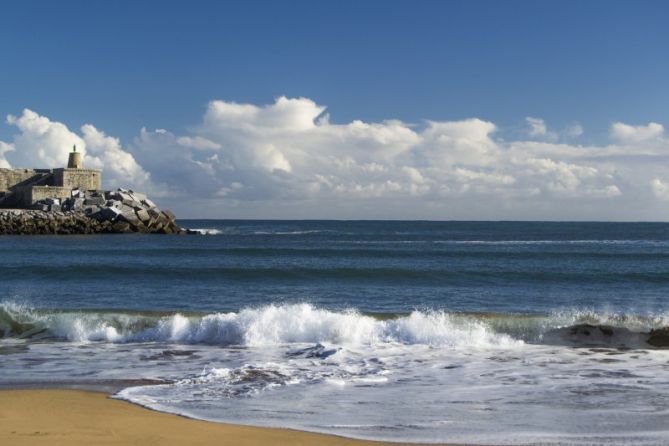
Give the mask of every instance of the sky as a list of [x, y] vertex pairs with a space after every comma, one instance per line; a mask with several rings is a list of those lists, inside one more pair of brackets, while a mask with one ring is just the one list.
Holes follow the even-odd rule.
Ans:
[[60, 167], [74, 143], [83, 153], [86, 166], [104, 169], [104, 187], [127, 187], [150, 193], [160, 205], [172, 208], [180, 217], [235, 218], [495, 220], [669, 220], [669, 3], [661, 1], [281, 1], [173, 1], [26, 1], [3, 4], [0, 24], [0, 167]]

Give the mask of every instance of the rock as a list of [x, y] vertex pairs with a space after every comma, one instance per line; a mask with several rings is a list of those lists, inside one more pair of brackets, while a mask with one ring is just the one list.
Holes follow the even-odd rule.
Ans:
[[169, 210], [163, 210], [162, 213], [167, 217], [169, 221], [174, 222], [176, 221], [176, 216]]
[[647, 341], [647, 343], [655, 347], [669, 347], [669, 327], [662, 327], [664, 328], [655, 329], [650, 331]]
[[151, 221], [151, 217], [147, 211], [143, 209], [139, 209], [141, 210], [137, 210], [136, 214], [139, 219], [144, 223], [147, 224]]
[[86, 206], [84, 209], [85, 214], [91, 216], [101, 211], [101, 207], [96, 205], [91, 205], [93, 206]]
[[147, 211], [152, 218], [155, 219], [160, 219], [163, 217], [164, 217], [161, 212], [156, 209], [158, 208], [153, 207], [151, 209], [150, 207]]
[[118, 200], [110, 199], [108, 199], [105, 204], [105, 206], [109, 207], [113, 207], [119, 209], [123, 208], [122, 207], [122, 201]]
[[132, 211], [128, 213], [121, 213], [119, 216], [120, 218], [128, 223], [132, 226], [136, 228], [138, 227], [141, 222], [139, 218], [135, 215], [134, 211]]
[[84, 204], [84, 205], [88, 206], [89, 205], [96, 205], [100, 206], [105, 205], [106, 201], [104, 197], [98, 196], [92, 196], [90, 197], [85, 199]]
[[129, 223], [120, 221], [115, 223], [114, 223], [112, 227], [113, 231], [117, 233], [127, 233], [134, 232], [131, 230], [131, 226]]
[[78, 197], [74, 199], [71, 205], [71, 208], [74, 210], [83, 210], [84, 206], [84, 199], [80, 197]]
[[132, 191], [131, 190], [130, 194], [133, 198], [136, 201], [141, 203], [143, 201], [147, 200], [148, 198], [145, 194]]
[[114, 207], [105, 207], [107, 208], [102, 208], [100, 212], [99, 213], [102, 218], [106, 220], [113, 221], [115, 221], [122, 213], [120, 210]]
[[150, 200], [144, 194], [122, 189], [115, 191], [84, 191], [75, 189], [69, 198], [63, 200], [48, 198], [35, 203], [32, 210], [22, 210], [0, 211], [0, 234], [83, 234], [106, 233], [128, 233], [132, 232], [170, 234], [180, 234], [197, 233], [180, 228], [176, 222], [176, 216], [168, 210], [162, 211]]

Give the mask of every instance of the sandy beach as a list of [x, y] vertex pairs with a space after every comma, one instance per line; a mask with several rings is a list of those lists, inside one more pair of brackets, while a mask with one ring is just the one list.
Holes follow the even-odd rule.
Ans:
[[122, 401], [111, 399], [104, 393], [73, 390], [4, 390], [0, 391], [0, 444], [23, 445], [69, 445], [159, 445], [163, 446], [178, 445], [289, 445], [348, 446], [381, 445], [388, 443], [353, 440], [340, 437], [282, 429], [263, 428], [206, 422], [153, 411]]

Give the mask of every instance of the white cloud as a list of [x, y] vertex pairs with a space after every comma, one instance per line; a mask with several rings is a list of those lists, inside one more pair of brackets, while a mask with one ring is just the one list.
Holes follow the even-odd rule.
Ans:
[[6, 122], [21, 131], [15, 135], [13, 144], [0, 142], [0, 166], [26, 168], [53, 168], [66, 166], [69, 153], [75, 144], [82, 156], [86, 167], [104, 169], [103, 180], [106, 186], [111, 188], [123, 185], [148, 190], [154, 190], [150, 184], [149, 174], [137, 164], [133, 156], [122, 148], [118, 139], [106, 135], [90, 124], [82, 126], [80, 135], [72, 131], [64, 124], [54, 121], [31, 110], [25, 109], [20, 117], [9, 115]]
[[5, 154], [7, 153], [15, 150], [13, 144], [11, 144], [0, 141], [0, 168], [9, 168], [10, 166], [9, 162], [5, 159]]
[[658, 139], [664, 135], [664, 127], [660, 124], [653, 122], [646, 125], [635, 126], [626, 124], [619, 122], [612, 124], [610, 131], [611, 137], [622, 143], [639, 143]]
[[528, 131], [528, 135], [533, 137], [540, 136], [545, 136], [547, 133], [547, 126], [544, 120], [540, 118], [526, 117], [525, 119], [529, 127]]
[[658, 178], [654, 178], [650, 183], [653, 194], [658, 198], [662, 200], [669, 200], [669, 183], [666, 182]]
[[549, 130], [548, 126], [544, 119], [540, 118], [532, 117], [526, 117], [525, 120], [528, 126], [527, 130], [527, 134], [529, 137], [545, 141], [554, 142], [558, 141], [559, 137], [558, 133], [554, 131]]
[[[220, 144], [214, 142], [202, 137], [198, 136], [192, 137], [185, 136], [177, 138], [177, 143], [182, 146], [187, 147], [206, 150], [207, 149], [219, 149], [221, 148]], [[167, 131], [163, 130], [161, 131], [164, 133]]]
[[85, 158], [86, 148], [83, 139], [68, 129], [64, 124], [52, 121], [48, 118], [40, 115], [29, 109], [25, 109], [20, 117], [8, 115], [7, 123], [16, 127], [21, 131], [15, 136], [13, 145], [15, 149], [6, 157], [8, 162], [14, 167], [24, 168], [35, 167], [60, 167], [67, 163], [68, 155], [75, 144]]
[[[416, 218], [455, 219], [496, 218], [537, 219], [637, 219], [663, 216], [656, 200], [669, 197], [668, 186], [661, 178], [669, 178], [669, 143], [660, 124], [636, 127], [616, 122], [610, 131], [616, 142], [605, 145], [579, 146], [555, 142], [557, 137], [540, 118], [528, 118], [529, 130], [537, 140], [505, 141], [496, 137], [497, 125], [477, 118], [455, 121], [427, 121], [417, 126], [397, 120], [334, 123], [322, 106], [307, 98], [279, 98], [267, 105], [242, 104], [218, 100], [210, 102], [199, 125], [179, 136], [168, 129], [142, 130], [134, 140], [125, 146], [88, 123], [75, 133], [63, 125], [26, 109], [21, 117], [7, 119], [19, 131], [11, 143], [0, 143], [0, 164], [4, 158], [13, 166], [57, 167], [63, 164], [73, 143], [82, 148], [87, 165], [104, 168], [107, 184], [134, 186], [160, 196], [184, 216], [231, 217], [336, 218]], [[561, 136], [576, 137], [584, 132], [577, 122], [562, 132]]]
[[112, 188], [129, 186], [138, 190], [153, 191], [154, 189], [150, 184], [150, 176], [136, 161], [132, 154], [124, 150], [121, 146], [119, 139], [108, 136], [90, 124], [85, 124], [81, 129], [88, 152], [86, 160], [91, 168], [104, 169], [104, 178], [107, 186]]

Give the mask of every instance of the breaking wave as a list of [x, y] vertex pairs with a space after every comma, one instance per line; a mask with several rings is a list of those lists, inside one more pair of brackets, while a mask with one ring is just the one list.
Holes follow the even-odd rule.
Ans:
[[588, 312], [563, 312], [546, 316], [536, 315], [450, 313], [436, 310], [418, 311], [381, 318], [361, 313], [355, 310], [335, 311], [317, 308], [309, 304], [269, 305], [257, 308], [247, 308], [237, 312], [188, 315], [177, 313], [167, 314], [100, 311], [47, 310], [37, 309], [9, 302], [0, 304], [0, 336], [27, 339], [52, 339], [76, 342], [109, 342], [113, 343], [158, 342], [256, 347], [295, 343], [353, 345], [373, 345], [387, 343], [410, 345], [418, 344], [439, 347], [513, 347], [528, 343], [585, 347], [598, 346], [616, 348], [656, 348], [669, 347], [669, 321], [667, 315], [645, 316]]
[[202, 235], [219, 235], [223, 233], [221, 230], [212, 228], [194, 228], [190, 230], [197, 232]]

